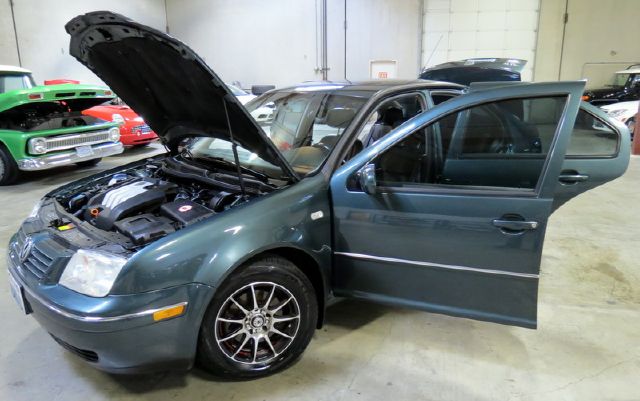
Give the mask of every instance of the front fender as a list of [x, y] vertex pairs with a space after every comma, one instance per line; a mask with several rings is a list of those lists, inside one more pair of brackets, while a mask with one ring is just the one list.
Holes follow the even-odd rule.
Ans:
[[288, 247], [305, 252], [316, 260], [321, 269], [321, 274], [325, 282], [329, 276], [331, 261], [331, 214], [327, 179], [321, 174], [317, 174], [287, 188], [253, 200], [245, 204], [215, 215], [194, 225], [178, 231], [148, 246], [132, 257], [114, 284], [111, 294], [127, 294], [150, 291], [190, 283], [200, 283], [215, 287], [229, 274], [246, 260], [269, 249]]

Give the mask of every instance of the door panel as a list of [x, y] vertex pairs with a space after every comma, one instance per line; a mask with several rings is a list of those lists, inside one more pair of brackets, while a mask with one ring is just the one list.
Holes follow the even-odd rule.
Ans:
[[[539, 265], [547, 220], [552, 210], [553, 195], [584, 83], [556, 83], [551, 84], [523, 84], [466, 94], [440, 105], [402, 125], [340, 168], [331, 180], [334, 219], [335, 259], [333, 286], [336, 295], [364, 298], [459, 316], [535, 328]], [[474, 181], [459, 183], [445, 181], [444, 166], [452, 152], [460, 154], [465, 121], [461, 110], [487, 103], [496, 103], [510, 99], [537, 96], [563, 96], [564, 102], [555, 136], [551, 138], [532, 188], [511, 188], [499, 179], [497, 185], [489, 186]], [[426, 158], [439, 159], [435, 153], [440, 148], [445, 156], [440, 168], [444, 174], [388, 173], [380, 161], [388, 151], [409, 146], [427, 150]], [[368, 164], [376, 164], [378, 184], [375, 194], [368, 194], [358, 186], [358, 171]], [[450, 132], [450, 142], [446, 143], [447, 128], [438, 124], [451, 112], [456, 112], [457, 122]], [[507, 158], [493, 170], [518, 168], [517, 160]], [[514, 137], [515, 129], [509, 126], [506, 133]], [[415, 140], [423, 134], [426, 139], [421, 143]], [[435, 145], [429, 138], [438, 138], [440, 143]], [[470, 171], [481, 165], [477, 159]]]

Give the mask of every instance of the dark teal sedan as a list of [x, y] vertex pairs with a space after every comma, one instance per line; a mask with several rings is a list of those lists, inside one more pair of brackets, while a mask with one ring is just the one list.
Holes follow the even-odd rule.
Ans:
[[336, 297], [349, 297], [535, 329], [540, 260], [548, 218], [564, 201], [624, 174], [629, 158], [628, 129], [580, 100], [585, 82], [490, 84], [468, 88], [435, 81], [315, 82], [269, 92], [242, 107], [215, 73], [186, 45], [163, 33], [106, 11], [78, 16], [65, 26], [71, 37], [70, 53], [107, 83], [159, 135], [169, 152], [77, 181], [50, 192], [36, 207], [9, 243], [8, 266], [12, 293], [25, 314], [32, 314], [60, 345], [102, 370], [118, 372], [190, 368], [197, 360], [204, 369], [226, 378], [252, 378], [270, 374], [289, 366], [306, 348], [316, 328], [321, 327], [327, 302]]

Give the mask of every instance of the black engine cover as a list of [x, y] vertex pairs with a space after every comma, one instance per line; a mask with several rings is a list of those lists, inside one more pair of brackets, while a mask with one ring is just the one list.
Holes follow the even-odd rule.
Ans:
[[189, 200], [180, 200], [164, 204], [161, 206], [161, 213], [166, 216], [185, 225], [195, 222], [207, 216], [211, 215], [213, 211], [199, 204]]

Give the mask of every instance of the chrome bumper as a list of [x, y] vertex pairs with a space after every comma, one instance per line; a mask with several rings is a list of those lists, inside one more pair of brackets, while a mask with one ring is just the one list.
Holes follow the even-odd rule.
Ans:
[[18, 168], [24, 171], [44, 170], [61, 166], [68, 165], [90, 160], [109, 156], [122, 153], [124, 148], [121, 142], [109, 142], [91, 146], [93, 151], [93, 155], [83, 156], [78, 156], [75, 150], [72, 150], [51, 155], [17, 160]]

